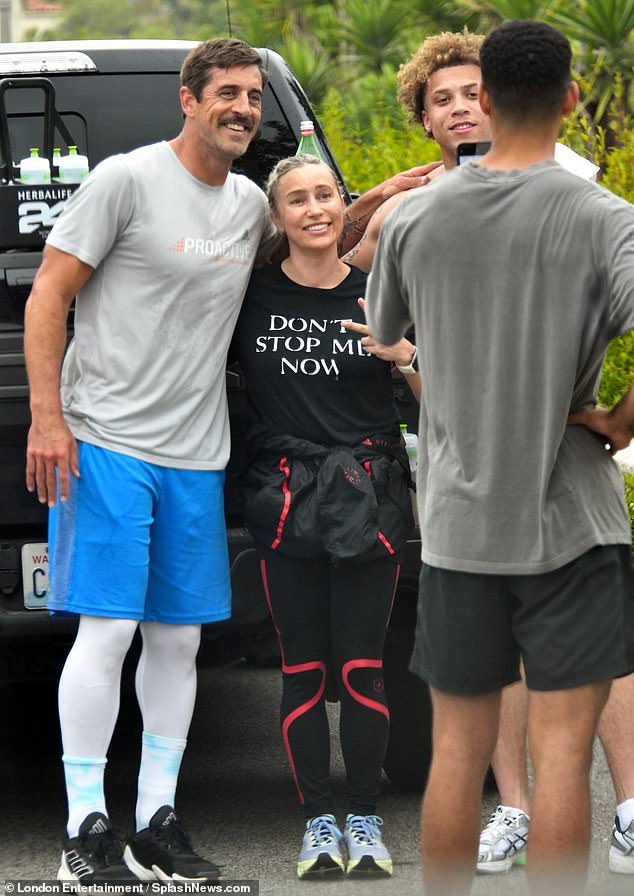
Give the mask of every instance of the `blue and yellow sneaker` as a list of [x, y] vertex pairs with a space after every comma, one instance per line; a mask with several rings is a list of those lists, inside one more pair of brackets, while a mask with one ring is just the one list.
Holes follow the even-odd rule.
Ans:
[[329, 814], [325, 814], [310, 819], [307, 823], [301, 850], [298, 857], [297, 872], [299, 878], [321, 875], [342, 875], [344, 871], [344, 862], [340, 849], [342, 835], [333, 816]]
[[348, 853], [347, 875], [352, 876], [373, 875], [390, 876], [393, 871], [393, 865], [391, 857], [383, 842], [379, 828], [383, 823], [382, 819], [375, 815], [362, 816], [349, 814], [346, 820], [343, 837]]

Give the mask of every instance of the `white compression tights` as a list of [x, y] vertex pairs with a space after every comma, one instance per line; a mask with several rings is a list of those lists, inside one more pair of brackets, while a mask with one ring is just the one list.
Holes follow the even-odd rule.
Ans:
[[[76, 757], [106, 757], [119, 709], [121, 668], [138, 624], [135, 620], [114, 619], [81, 615], [77, 638], [64, 665], [59, 688], [59, 708], [64, 754]], [[179, 625], [148, 622], [140, 624], [143, 641], [143, 647], [136, 674], [136, 688], [145, 731], [165, 737], [186, 739], [192, 715], [196, 691], [196, 670], [195, 661], [200, 639], [200, 625]]]
[[142, 715], [144, 731], [164, 737], [186, 739], [193, 712], [197, 688], [196, 657], [200, 642], [201, 625], [168, 624], [153, 622], [141, 623], [143, 647], [136, 674], [136, 692]]

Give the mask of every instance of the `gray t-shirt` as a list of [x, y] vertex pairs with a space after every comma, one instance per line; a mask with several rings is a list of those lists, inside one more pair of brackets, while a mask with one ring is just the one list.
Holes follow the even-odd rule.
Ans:
[[267, 241], [274, 231], [268, 217], [266, 200], [261, 190], [245, 177], [231, 173], [220, 187], [207, 186], [188, 172], [168, 144], [164, 142], [106, 159], [94, 170], [67, 206], [47, 241], [96, 269], [76, 300], [75, 337], [64, 359], [61, 390], [64, 415], [74, 435], [82, 440], [160, 465], [188, 469], [224, 469], [229, 456], [230, 441], [225, 382], [225, 364], [229, 343], [261, 240]]
[[371, 332], [382, 343], [393, 344], [414, 321], [423, 385], [420, 419], [417, 486], [424, 562], [436, 567], [482, 573], [538, 574], [560, 567], [596, 545], [630, 543], [631, 535], [621, 475], [598, 437], [582, 427], [565, 425], [569, 413], [595, 403], [603, 358], [610, 340], [634, 328], [634, 207], [595, 185], [583, 181], [551, 160], [522, 170], [496, 171], [472, 164], [453, 171], [406, 198], [384, 223], [366, 295], [366, 313]]

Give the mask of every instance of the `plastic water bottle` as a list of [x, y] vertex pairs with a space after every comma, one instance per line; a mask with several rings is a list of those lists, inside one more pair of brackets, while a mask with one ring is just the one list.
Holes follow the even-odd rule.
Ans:
[[30, 156], [23, 158], [20, 162], [20, 182], [23, 184], [45, 184], [51, 182], [51, 174], [50, 165], [48, 159], [39, 157], [39, 150], [36, 148], [29, 148]]
[[416, 434], [407, 432], [407, 424], [400, 424], [400, 429], [404, 440], [409, 462], [414, 488], [410, 488], [410, 497], [414, 522], [418, 525], [419, 521], [417, 497], [414, 489], [415, 487], [417, 464], [417, 460], [418, 438]]
[[416, 434], [407, 432], [407, 424], [400, 424], [400, 428], [404, 439], [409, 461], [412, 477], [415, 477], [417, 466], [417, 458], [418, 438]]
[[305, 154], [317, 157], [323, 161], [325, 160], [314, 133], [314, 126], [312, 121], [305, 120], [300, 122], [300, 139], [296, 155], [300, 155]]
[[62, 183], [77, 183], [82, 181], [88, 175], [89, 171], [88, 160], [86, 156], [78, 154], [76, 146], [68, 146], [68, 155], [61, 156], [59, 160], [59, 181]]

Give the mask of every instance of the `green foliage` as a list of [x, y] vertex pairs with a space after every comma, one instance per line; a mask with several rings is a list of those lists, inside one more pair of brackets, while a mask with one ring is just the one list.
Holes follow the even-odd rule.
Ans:
[[456, 0], [414, 0], [411, 4], [413, 26], [417, 33], [413, 35], [415, 40], [414, 47], [418, 46], [425, 36], [443, 31], [457, 32], [461, 31], [466, 27], [469, 31], [477, 32], [479, 16], [476, 12], [467, 9]]
[[634, 2], [630, 0], [576, 0], [575, 4], [569, 3], [554, 15], [555, 20], [565, 31], [571, 40], [575, 40], [584, 45], [597, 49], [604, 48], [614, 61], [625, 58], [631, 59], [633, 48], [628, 44], [634, 25]]
[[316, 42], [308, 38], [300, 37], [291, 37], [284, 42], [281, 48], [281, 53], [301, 84], [310, 100], [315, 103], [322, 99], [326, 92], [331, 75], [333, 61], [319, 46]]
[[276, 0], [259, 0], [252, 2], [231, 3], [232, 34], [254, 46], [267, 47], [280, 51], [284, 41], [294, 37], [308, 36], [309, 32], [307, 17], [315, 4], [304, 2], [289, 3]]
[[320, 119], [348, 186], [351, 191], [361, 193], [397, 172], [430, 161], [440, 159], [438, 144], [426, 137], [423, 128], [407, 127], [403, 120], [396, 126], [384, 108], [378, 105], [369, 114], [367, 127], [359, 128], [352, 126], [341, 99], [335, 92], [331, 92], [320, 110]]
[[[606, 188], [634, 204], [634, 114], [629, 108], [625, 108], [622, 97], [625, 87], [621, 73], [613, 75], [609, 88], [612, 98], [607, 113], [608, 123], [606, 127], [596, 123], [583, 105], [567, 118], [562, 129], [562, 141], [581, 154], [593, 159], [600, 168], [599, 182]], [[592, 95], [596, 80], [601, 74], [601, 67], [597, 64], [584, 76], [580, 75], [578, 79], [583, 96]]]
[[350, 63], [361, 71], [381, 72], [385, 64], [393, 66], [401, 62], [403, 26], [409, 15], [409, 5], [400, 0], [349, 0], [343, 7], [339, 27], [339, 33], [343, 48], [343, 63]]
[[634, 203], [634, 132], [630, 129], [625, 135], [619, 148], [610, 150], [606, 156], [605, 163], [605, 173], [601, 180], [602, 185], [616, 194]]
[[40, 35], [38, 39], [89, 39], [128, 38], [154, 38], [169, 37], [183, 39], [202, 39], [212, 34], [223, 35], [227, 33], [226, 7], [223, 0], [208, 2], [201, 0], [167, 0], [159, 5], [152, 0], [64, 0], [64, 17], [58, 26]]
[[380, 73], [368, 73], [352, 80], [345, 91], [332, 87], [326, 94], [324, 105], [328, 106], [332, 103], [340, 107], [350, 133], [370, 132], [377, 126], [387, 123], [393, 128], [406, 128], [406, 121], [397, 99], [396, 70], [386, 64]]
[[474, 10], [480, 14], [480, 24], [482, 29], [485, 33], [492, 27], [508, 19], [525, 19], [546, 20], [554, 7], [560, 4], [555, 0], [457, 0], [458, 4], [470, 10]]
[[91, 5], [89, 14], [85, 16], [85, 8], [80, 0], [67, 0], [64, 10], [64, 19], [58, 28], [52, 30], [49, 36], [53, 39], [60, 39], [69, 34], [75, 39], [85, 39], [93, 37], [106, 38], [118, 36], [127, 37], [138, 34], [140, 29], [144, 26], [148, 13], [132, 0], [106, 0]]
[[[576, 67], [586, 78], [590, 72], [590, 89], [584, 90], [584, 101], [595, 123], [605, 128], [607, 145], [614, 145], [610, 124], [627, 112], [632, 110], [631, 99], [634, 58], [634, 0], [578, 0], [574, 3], [568, 3], [552, 16], [552, 22], [566, 33], [576, 50]], [[620, 89], [615, 89], [620, 83]]]
[[[162, 3], [151, 2], [156, 11], [156, 32], [154, 36], [158, 38], [169, 37], [183, 39], [204, 40], [212, 36], [220, 37], [228, 36], [228, 27], [227, 10], [225, 0], [162, 0]], [[84, 0], [84, 9], [87, 4]]]
[[242, 4], [239, 8], [231, 13], [231, 31], [233, 36], [245, 41], [251, 45], [258, 47], [268, 47], [279, 51], [281, 40], [281, 24], [277, 17], [271, 18], [258, 12], [257, 8], [249, 4]]
[[634, 380], [634, 331], [633, 331], [613, 341], [609, 348], [603, 368], [599, 394], [599, 402], [606, 407], [612, 407], [626, 392]]

